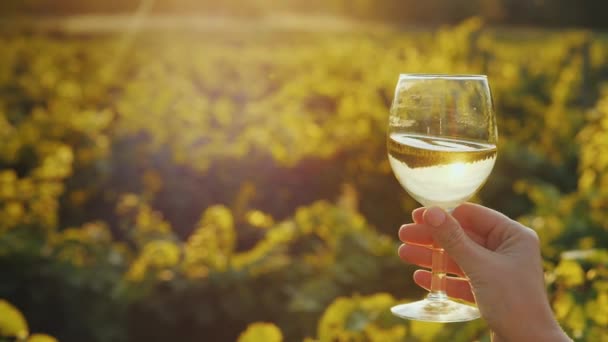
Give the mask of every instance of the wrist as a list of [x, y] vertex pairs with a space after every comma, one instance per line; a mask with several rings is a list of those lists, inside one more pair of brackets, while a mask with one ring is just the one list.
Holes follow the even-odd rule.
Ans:
[[488, 322], [493, 333], [493, 341], [506, 342], [532, 342], [555, 341], [559, 342], [564, 341], [571, 341], [561, 328], [555, 318], [545, 294], [540, 294], [536, 296], [528, 296], [526, 300], [520, 297], [510, 298], [504, 302], [504, 306], [500, 309], [500, 315], [496, 315], [498, 319]]
[[535, 326], [537, 327], [530, 327], [530, 329], [521, 331], [512, 331], [504, 333], [498, 333], [493, 331], [491, 337], [492, 342], [568, 342], [572, 341], [555, 321], [551, 326], [547, 327]]

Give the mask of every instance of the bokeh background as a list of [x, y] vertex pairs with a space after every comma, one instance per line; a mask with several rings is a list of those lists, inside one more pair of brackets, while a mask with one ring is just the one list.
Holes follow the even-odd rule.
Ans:
[[410, 277], [414, 268], [398, 261], [396, 232], [417, 205], [397, 184], [386, 160], [385, 135], [388, 110], [399, 72], [488, 74], [500, 125], [499, 155], [495, 170], [475, 201], [494, 208], [535, 229], [541, 237], [547, 287], [554, 313], [566, 332], [577, 341], [608, 341], [608, 40], [605, 1], [525, 0], [355, 0], [214, 1], [206, 0], [4, 0], [0, 2], [0, 336], [0, 340], [61, 341], [489, 341], [489, 332], [483, 320], [459, 324], [437, 324], [398, 320], [390, 315], [389, 306], [423, 296]]

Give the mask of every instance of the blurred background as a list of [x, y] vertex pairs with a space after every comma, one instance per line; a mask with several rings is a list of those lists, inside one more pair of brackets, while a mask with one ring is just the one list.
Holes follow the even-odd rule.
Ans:
[[192, 0], [2, 0], [0, 10], [0, 341], [238, 341], [489, 341], [489, 332], [483, 320], [459, 324], [421, 323], [394, 318], [387, 309], [394, 304], [420, 298], [425, 293], [412, 282], [413, 267], [403, 264], [396, 255], [398, 226], [410, 221], [410, 211], [418, 205], [399, 186], [388, 166], [385, 144], [388, 109], [399, 73], [477, 73], [488, 74], [498, 116], [500, 140], [497, 166], [475, 201], [505, 213], [536, 230], [541, 238], [547, 287], [555, 314], [567, 333], [577, 341], [608, 341], [608, 62], [607, 1], [523, 0], [383, 0], [196, 1]]

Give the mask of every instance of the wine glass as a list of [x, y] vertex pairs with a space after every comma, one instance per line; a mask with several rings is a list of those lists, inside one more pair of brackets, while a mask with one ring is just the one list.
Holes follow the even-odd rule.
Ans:
[[[388, 158], [392, 169], [399, 182], [410, 195], [424, 206], [438, 206], [449, 212], [475, 194], [485, 182], [492, 170], [496, 159], [497, 129], [491, 94], [486, 75], [400, 74], [390, 112], [387, 140]], [[439, 245], [427, 246], [432, 249], [432, 278], [430, 292], [424, 300], [395, 306], [391, 308], [392, 313], [402, 318], [436, 322], [455, 322], [472, 320], [481, 317], [476, 307], [450, 300], [446, 293], [446, 277], [447, 255]]]

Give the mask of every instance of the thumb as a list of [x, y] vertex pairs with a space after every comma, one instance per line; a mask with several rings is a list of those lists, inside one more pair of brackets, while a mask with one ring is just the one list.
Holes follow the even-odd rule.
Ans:
[[469, 238], [456, 219], [443, 210], [437, 207], [431, 207], [424, 212], [423, 217], [424, 221], [431, 229], [431, 233], [436, 244], [447, 252], [450, 256], [466, 273], [472, 270], [478, 262], [480, 255], [480, 247], [473, 241]]

